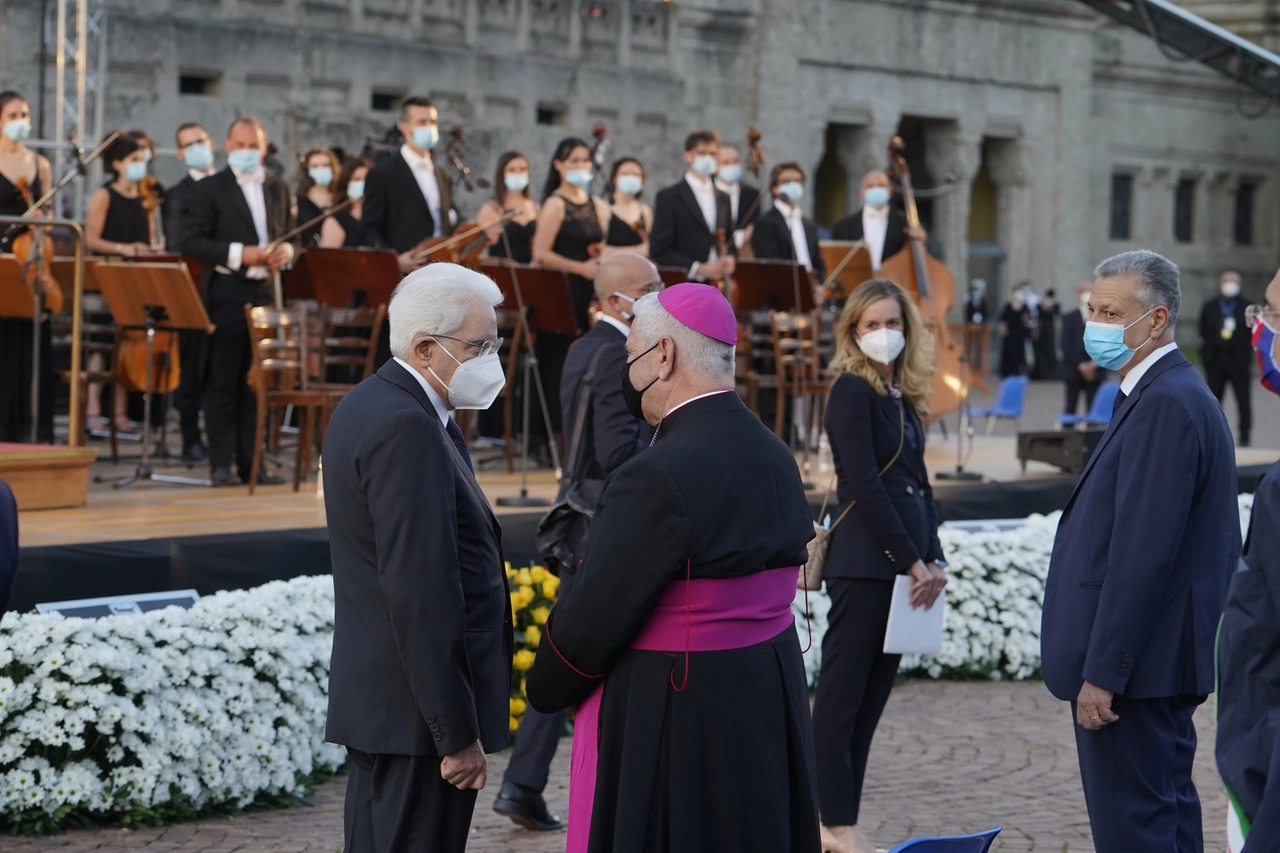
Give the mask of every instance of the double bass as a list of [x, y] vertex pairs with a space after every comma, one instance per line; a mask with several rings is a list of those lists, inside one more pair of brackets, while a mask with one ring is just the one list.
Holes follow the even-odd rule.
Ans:
[[[922, 238], [912, 236], [904, 248], [881, 263], [877, 276], [894, 282], [914, 296], [925, 326], [933, 335], [935, 344], [935, 364], [929, 401], [930, 421], [957, 410], [962, 406], [966, 379], [962, 368], [963, 348], [951, 338], [947, 318], [955, 300], [955, 281], [945, 264], [928, 254]], [[895, 136], [889, 144], [890, 174], [901, 186], [907, 222], [914, 229], [920, 229], [920, 222], [909, 168], [905, 159], [906, 145], [902, 138]]]
[[[168, 331], [156, 331], [150, 365], [151, 387], [147, 387], [148, 367], [147, 342], [146, 332], [139, 329], [128, 329], [120, 331], [114, 373], [126, 390], [139, 393], [173, 393], [180, 383], [181, 373], [177, 333]], [[142, 206], [147, 215], [149, 247], [156, 253], [163, 245], [160, 223], [160, 206], [164, 200], [160, 198], [157, 179], [147, 174], [138, 184]]]

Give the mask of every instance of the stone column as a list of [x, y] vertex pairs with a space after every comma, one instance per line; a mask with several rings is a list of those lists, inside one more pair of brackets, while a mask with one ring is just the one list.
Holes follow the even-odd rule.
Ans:
[[[1027, 145], [1019, 139], [993, 141], [989, 147], [988, 171], [996, 188], [996, 213], [997, 239], [1006, 255], [1001, 279], [1009, 286], [1023, 280], [1032, 278], [1032, 249], [1033, 243], [1029, 151]], [[1036, 282], [1042, 289], [1045, 283]]]
[[[1168, 166], [1157, 166], [1135, 176], [1135, 202], [1132, 220], [1134, 227], [1131, 233], [1131, 242], [1148, 246], [1165, 255], [1173, 244], [1173, 225], [1175, 173]], [[1138, 202], [1141, 198], [1140, 215]]]
[[846, 196], [848, 213], [860, 208], [860, 191], [862, 178], [868, 172], [875, 169], [884, 169], [888, 161], [887, 151], [889, 142], [896, 131], [896, 126], [885, 124], [850, 126], [848, 132], [839, 133], [837, 154], [846, 172], [847, 188]]
[[941, 125], [926, 129], [926, 165], [937, 184], [957, 184], [951, 191], [933, 200], [934, 220], [932, 238], [941, 243], [945, 256], [944, 260], [957, 284], [957, 293], [953, 301], [957, 306], [964, 293], [959, 284], [968, 280], [968, 230], [972, 182], [981, 164], [981, 137], [964, 135], [956, 125]]
[[569, 0], [568, 41], [568, 58], [572, 60], [580, 59], [582, 52], [583, 33], [581, 0]]
[[632, 15], [631, 0], [620, 0], [618, 7], [619, 24], [618, 35], [618, 64], [620, 68], [629, 68], [631, 64]]

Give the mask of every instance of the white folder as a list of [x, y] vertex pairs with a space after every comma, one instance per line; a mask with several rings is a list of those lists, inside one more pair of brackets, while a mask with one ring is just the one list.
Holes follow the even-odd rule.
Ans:
[[898, 575], [895, 582], [883, 649], [884, 654], [935, 654], [940, 650], [945, 610], [945, 588], [930, 609], [912, 609], [910, 602], [911, 576]]

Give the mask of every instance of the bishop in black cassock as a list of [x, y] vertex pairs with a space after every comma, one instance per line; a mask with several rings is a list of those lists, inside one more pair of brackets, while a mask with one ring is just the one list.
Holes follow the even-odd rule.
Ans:
[[812, 735], [801, 646], [790, 609], [797, 573], [814, 530], [795, 461], [786, 446], [745, 407], [733, 391], [733, 346], [737, 333], [733, 310], [713, 286], [684, 283], [637, 301], [622, 384], [631, 409], [657, 427], [654, 443], [609, 476], [574, 586], [551, 613], [527, 686], [530, 702], [543, 713], [578, 706], [570, 794], [568, 853], [779, 853], [816, 853], [820, 850]]

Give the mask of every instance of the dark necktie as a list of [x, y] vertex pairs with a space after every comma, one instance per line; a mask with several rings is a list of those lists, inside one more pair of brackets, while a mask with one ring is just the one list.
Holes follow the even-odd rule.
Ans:
[[467, 444], [461, 430], [454, 420], [451, 417], [447, 419], [446, 429], [454, 445], [465, 462], [469, 470], [474, 473], [474, 469], [472, 463]]
[[1127, 396], [1123, 391], [1119, 391], [1116, 396], [1113, 408], [1112, 417], [1113, 419], [1127, 398]]

